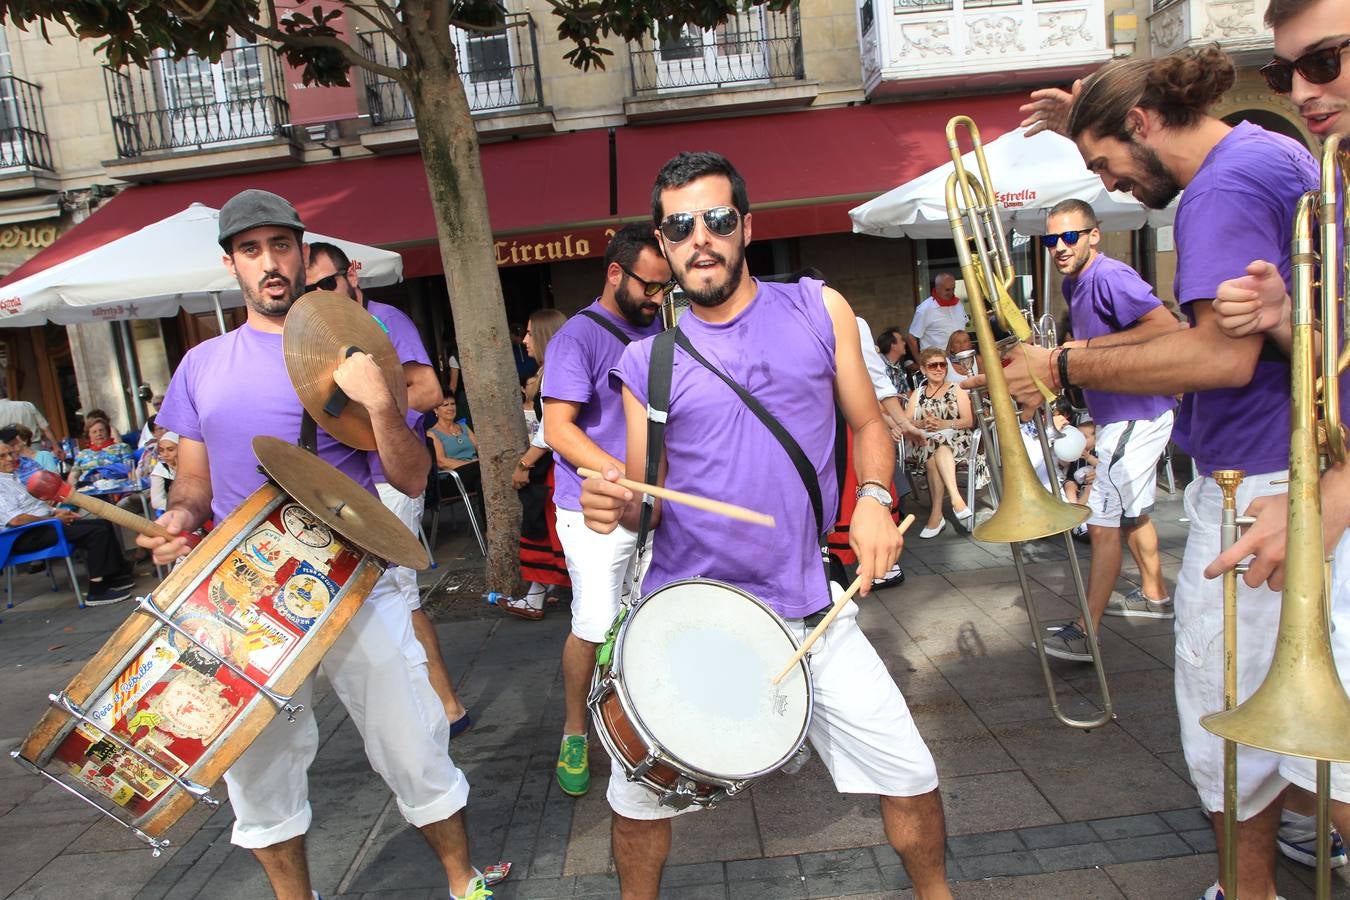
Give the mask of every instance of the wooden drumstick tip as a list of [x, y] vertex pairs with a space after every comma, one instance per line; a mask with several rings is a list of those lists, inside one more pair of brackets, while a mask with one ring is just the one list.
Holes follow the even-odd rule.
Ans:
[[[636, 481], [621, 476], [616, 483], [636, 493], [647, 494], [667, 501], [681, 504], [737, 520], [769, 527], [775, 527], [776, 523], [772, 516], [729, 503], [663, 487]], [[604, 478], [601, 472], [585, 467], [578, 467], [577, 472], [583, 478]]]

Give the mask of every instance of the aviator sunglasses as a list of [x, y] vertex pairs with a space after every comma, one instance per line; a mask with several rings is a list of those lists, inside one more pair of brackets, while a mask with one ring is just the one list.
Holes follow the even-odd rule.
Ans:
[[1260, 68], [1260, 72], [1273, 92], [1280, 94], [1291, 93], [1294, 71], [1298, 72], [1307, 82], [1317, 85], [1330, 83], [1338, 78], [1342, 72], [1341, 55], [1350, 44], [1350, 38], [1337, 44], [1306, 53], [1291, 63], [1277, 58]]
[[740, 215], [734, 207], [720, 206], [711, 208], [670, 214], [661, 221], [659, 228], [662, 235], [671, 243], [679, 243], [688, 238], [695, 229], [695, 214], [700, 214], [705, 225], [712, 233], [725, 238], [734, 232], [740, 222]]
[[1068, 230], [1058, 234], [1047, 234], [1043, 236], [1043, 242], [1046, 248], [1053, 250], [1062, 239], [1066, 246], [1075, 246], [1087, 230]]
[[335, 291], [337, 284], [337, 279], [345, 274], [344, 272], [335, 272], [316, 281], [305, 286], [305, 291], [309, 292], [317, 290], [330, 291]]
[[643, 293], [646, 298], [651, 298], [660, 293], [668, 294], [675, 289], [676, 283], [673, 278], [665, 282], [650, 281], [639, 276], [620, 265], [621, 271], [641, 284], [643, 288]]

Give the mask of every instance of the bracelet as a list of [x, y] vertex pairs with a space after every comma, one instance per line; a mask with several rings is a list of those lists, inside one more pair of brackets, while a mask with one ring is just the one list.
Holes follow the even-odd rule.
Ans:
[[1057, 370], [1060, 384], [1058, 390], [1070, 390], [1073, 386], [1069, 377], [1068, 357], [1069, 349], [1065, 347], [1060, 354], [1057, 360]]
[[532, 465], [527, 465], [522, 458], [517, 464], [518, 468], [525, 471], [529, 471], [532, 469]]
[[1063, 390], [1062, 385], [1058, 383], [1057, 362], [1059, 355], [1063, 353], [1065, 348], [1059, 347], [1052, 350], [1050, 356], [1048, 364], [1048, 375], [1051, 389], [1057, 393]]
[[871, 479], [862, 481], [858, 487], [875, 486], [889, 492], [890, 488], [889, 484], [883, 482], [878, 480]]

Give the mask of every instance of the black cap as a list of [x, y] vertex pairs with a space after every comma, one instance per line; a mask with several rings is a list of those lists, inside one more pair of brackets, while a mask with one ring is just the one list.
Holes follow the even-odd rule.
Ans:
[[305, 227], [291, 203], [278, 195], [264, 190], [250, 189], [238, 193], [224, 204], [219, 213], [219, 243], [226, 252], [230, 252], [230, 242], [233, 236], [257, 227], [272, 226], [291, 228], [303, 234]]

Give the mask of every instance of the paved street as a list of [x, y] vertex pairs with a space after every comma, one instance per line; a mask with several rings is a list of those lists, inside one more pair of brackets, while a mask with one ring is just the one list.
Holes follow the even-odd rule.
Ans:
[[[1087, 735], [1053, 720], [1030, 645], [1027, 617], [1006, 548], [979, 544], [950, 528], [932, 542], [911, 535], [905, 554], [906, 583], [863, 603], [860, 620], [894, 673], [938, 762], [947, 816], [950, 872], [959, 898], [1198, 898], [1217, 870], [1212, 836], [1187, 782], [1173, 704], [1171, 622], [1106, 618], [1103, 642], [1118, 721]], [[559, 652], [569, 624], [565, 605], [538, 624], [501, 616], [487, 606], [453, 604], [437, 625], [453, 676], [477, 723], [451, 747], [473, 786], [469, 823], [474, 862], [513, 861], [513, 874], [494, 894], [499, 899], [619, 896], [609, 854], [604, 754], [594, 751], [592, 791], [579, 801], [561, 794], [551, 777], [562, 720]], [[885, 842], [875, 799], [836, 795], [817, 759], [795, 776], [776, 774], [722, 809], [679, 818], [662, 896], [687, 900], [718, 898], [912, 897], [903, 867]], [[171, 831], [173, 846], [156, 860], [135, 838], [7, 760], [0, 764], [0, 896], [16, 898], [269, 898], [257, 863], [228, 843], [231, 810], [194, 810]], [[323, 742], [311, 775], [315, 821], [308, 840], [314, 881], [323, 896], [391, 900], [445, 896], [440, 868], [417, 834], [402, 821], [384, 784], [368, 770], [352, 721], [321, 681], [315, 697]], [[77, 611], [70, 593], [53, 594], [43, 574], [16, 577], [16, 605], [0, 623], [0, 746], [7, 754], [38, 719], [48, 693], [61, 688], [130, 611], [127, 605]], [[1044, 619], [1068, 618], [1070, 588], [1062, 542], [1048, 541], [1026, 548], [1039, 612]], [[1071, 716], [1094, 709], [1096, 685], [1087, 667], [1054, 661], [1061, 702]], [[1156, 516], [1170, 585], [1185, 536], [1179, 498], [1160, 493]], [[422, 574], [426, 584], [476, 561], [462, 528], [437, 549], [442, 568]], [[1286, 900], [1311, 897], [1310, 871], [1282, 862], [1279, 887]], [[1337, 874], [1335, 897], [1350, 898], [1350, 881]]]

